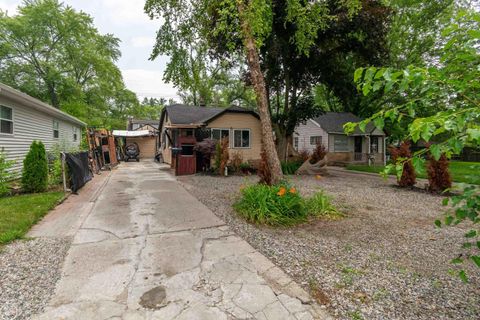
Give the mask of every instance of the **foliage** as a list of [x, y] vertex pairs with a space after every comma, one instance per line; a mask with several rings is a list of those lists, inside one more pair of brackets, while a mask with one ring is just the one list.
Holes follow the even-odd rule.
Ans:
[[26, 232], [50, 210], [54, 208], [64, 196], [64, 194], [60, 192], [51, 192], [47, 193], [22, 195], [0, 198], [0, 245], [5, 244], [14, 240], [22, 238]]
[[[450, 204], [452, 208], [447, 211], [444, 221], [444, 225], [449, 226], [455, 226], [463, 223], [470, 222], [472, 223], [472, 229], [465, 234], [465, 241], [462, 245], [462, 251], [456, 258], [452, 260], [452, 263], [457, 264], [467, 261], [471, 262], [479, 268], [480, 268], [480, 219], [479, 215], [480, 211], [480, 188], [477, 186], [469, 186], [463, 190], [461, 195], [452, 196], [450, 199], [445, 198], [442, 204], [446, 206]], [[463, 281], [468, 281], [467, 273], [462, 269], [458, 273], [460, 277]], [[435, 223], [437, 227], [442, 227], [442, 222], [436, 219]]]
[[78, 11], [56, 0], [24, 1], [18, 8], [18, 15], [10, 16], [0, 10], [0, 81], [54, 106], [94, 126], [123, 126], [128, 115], [134, 115], [139, 106], [136, 95], [125, 88], [119, 68], [114, 64], [120, 58], [119, 39], [110, 34], [101, 35], [93, 24], [93, 18], [84, 12]]
[[338, 217], [343, 216], [335, 207], [331, 202], [331, 197], [327, 195], [322, 191], [316, 193], [312, 196], [306, 199], [305, 198], [305, 203], [307, 210], [310, 215], [317, 216], [321, 216]]
[[272, 180], [271, 171], [269, 168], [269, 166], [266, 158], [266, 154], [265, 150], [262, 149], [261, 154], [261, 158], [257, 173], [259, 177], [259, 183], [262, 184], [268, 185], [272, 185]]
[[45, 147], [41, 141], [33, 141], [30, 147], [30, 149], [23, 162], [23, 166], [22, 177], [21, 182], [23, 191], [29, 193], [34, 193], [43, 192], [47, 189], [48, 183], [48, 165]]
[[12, 176], [11, 172], [8, 170], [14, 165], [14, 161], [10, 161], [6, 159], [6, 155], [2, 148], [0, 151], [0, 197], [4, 196], [9, 193], [10, 190], [9, 185], [9, 181], [11, 180]]
[[220, 142], [216, 142], [215, 149], [215, 168], [218, 172], [221, 164], [222, 154], [222, 149], [221, 144]]
[[408, 141], [403, 141], [399, 147], [390, 147], [390, 152], [394, 163], [399, 163], [395, 167], [397, 179], [399, 186], [404, 187], [411, 187], [415, 185], [416, 181], [416, 174], [415, 169], [412, 163], [412, 155], [410, 149], [411, 143]]
[[443, 153], [437, 161], [433, 156], [429, 155], [429, 158], [427, 164], [427, 173], [429, 184], [428, 189], [433, 192], [441, 193], [448, 189], [452, 187], [452, 179], [449, 170], [449, 161]]
[[307, 211], [303, 199], [294, 188], [284, 184], [270, 186], [263, 184], [256, 184], [245, 187], [241, 191], [241, 199], [234, 204], [235, 210], [248, 221], [253, 223], [273, 225], [289, 225], [305, 221], [307, 218]]
[[282, 170], [285, 175], [292, 175], [296, 173], [296, 172], [300, 167], [303, 163], [301, 160], [290, 160], [288, 161], [283, 161], [281, 162]]
[[[387, 101], [389, 97], [401, 98], [402, 103], [393, 105], [386, 102], [384, 109], [358, 124], [348, 124], [345, 128], [349, 133], [358, 125], [363, 131], [368, 122], [373, 122], [377, 128], [383, 128], [386, 119], [397, 124], [405, 118], [411, 118], [405, 138], [415, 142], [422, 140], [426, 142], [435, 141], [429, 148], [415, 153], [412, 162], [416, 169], [424, 166], [423, 155], [429, 152], [435, 160], [439, 160], [442, 154], [449, 158], [460, 153], [465, 146], [480, 147], [480, 96], [478, 88], [480, 88], [480, 55], [478, 50], [480, 22], [480, 13], [473, 9], [458, 10], [456, 15], [442, 31], [440, 55], [437, 62], [426, 67], [420, 66], [410, 66], [402, 70], [372, 67], [359, 69], [355, 72], [354, 78], [364, 95], [382, 91]], [[465, 212], [475, 213], [475, 198], [468, 187], [461, 196], [468, 200], [464, 206], [458, 208], [458, 223], [469, 220], [475, 223]], [[401, 168], [406, 159], [399, 159], [397, 163], [390, 165], [387, 169], [397, 166]]]
[[309, 160], [311, 164], [315, 164], [324, 159], [327, 153], [327, 151], [324, 145], [322, 144], [317, 144]]
[[[449, 170], [452, 176], [454, 182], [462, 183], [475, 184], [480, 185], [480, 177], [477, 172], [480, 172], [480, 163], [471, 162], [451, 161], [449, 163]], [[349, 164], [346, 168], [350, 170], [366, 172], [375, 173], [381, 173], [385, 171], [385, 166], [379, 166], [357, 165]], [[423, 171], [417, 173], [417, 178], [427, 178], [426, 170], [427, 164], [425, 162], [425, 168], [420, 169]], [[391, 174], [396, 174], [392, 172]]]
[[237, 151], [238, 152], [233, 153], [232, 160], [231, 158], [230, 165], [231, 167], [235, 173], [239, 173], [241, 171], [241, 167], [244, 162], [243, 163], [243, 158], [241, 153]]
[[220, 175], [224, 175], [225, 169], [227, 167], [229, 160], [229, 141], [228, 137], [224, 137], [219, 143], [220, 147], [220, 161], [218, 169], [219, 169], [219, 173]]
[[302, 163], [306, 161], [310, 158], [311, 155], [309, 151], [304, 149], [304, 150], [299, 151], [297, 156], [300, 162], [301, 160], [302, 162]]
[[201, 154], [204, 159], [208, 160], [215, 154], [216, 150], [216, 146], [217, 144], [215, 140], [211, 139], [203, 139], [205, 140], [196, 143], [194, 147], [194, 151]]

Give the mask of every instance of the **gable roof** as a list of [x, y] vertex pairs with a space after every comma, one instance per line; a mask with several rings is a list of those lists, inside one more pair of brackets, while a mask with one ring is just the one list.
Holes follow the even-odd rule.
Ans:
[[[354, 123], [362, 121], [363, 119], [351, 113], [347, 112], [327, 112], [317, 117], [312, 119], [315, 122], [323, 129], [328, 133], [334, 133], [345, 134], [344, 131], [343, 125], [349, 122], [354, 122]], [[363, 132], [357, 127], [352, 134], [357, 135], [369, 134], [375, 130], [375, 126], [370, 122], [366, 127], [365, 132]]]
[[179, 104], [175, 104], [165, 107], [162, 113], [162, 117], [161, 122], [166, 112], [170, 120], [173, 125], [203, 125], [223, 114], [228, 112], [235, 113], [246, 113], [251, 114], [257, 117], [259, 116], [253, 111], [241, 107], [235, 106], [226, 108], [214, 107], [204, 107], [187, 105]]
[[55, 117], [78, 125], [82, 127], [86, 127], [86, 123], [54, 107], [43, 102], [24, 93], [2, 83], [0, 83], [0, 95], [19, 103], [24, 106], [27, 106]]

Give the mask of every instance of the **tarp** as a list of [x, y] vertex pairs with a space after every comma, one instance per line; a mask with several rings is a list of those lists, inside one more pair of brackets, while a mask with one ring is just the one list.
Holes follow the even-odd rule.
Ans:
[[76, 192], [82, 187], [89, 181], [94, 177], [89, 167], [89, 163], [88, 152], [80, 152], [78, 153], [65, 153], [65, 159], [68, 166], [70, 178], [71, 178], [71, 188], [72, 192]]
[[148, 130], [129, 131], [123, 130], [113, 130], [113, 135], [116, 137], [138, 137], [149, 136], [154, 135]]

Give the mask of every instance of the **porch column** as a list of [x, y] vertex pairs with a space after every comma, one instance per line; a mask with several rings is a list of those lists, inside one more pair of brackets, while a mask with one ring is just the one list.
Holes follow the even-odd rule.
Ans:
[[385, 167], [386, 164], [386, 136], [384, 136], [386, 135], [382, 136], [383, 142], [383, 163]]
[[370, 160], [371, 152], [371, 148], [370, 135], [365, 136], [367, 137], [367, 148], [368, 152], [367, 155], [367, 160], [368, 166], [371, 166], [371, 158]]

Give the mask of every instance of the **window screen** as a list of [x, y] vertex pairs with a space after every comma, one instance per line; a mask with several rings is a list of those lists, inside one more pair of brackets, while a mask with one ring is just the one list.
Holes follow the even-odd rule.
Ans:
[[53, 137], [55, 138], [59, 138], [59, 122], [55, 120], [53, 120]]
[[349, 137], [345, 136], [337, 135], [339, 136], [334, 136], [334, 150], [340, 152], [345, 152], [349, 151], [348, 146], [348, 138]]
[[250, 130], [234, 130], [234, 148], [250, 148]]
[[0, 133], [11, 134], [13, 134], [13, 115], [12, 108], [11, 108], [4, 106], [0, 106]]

